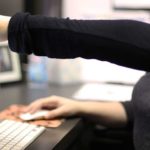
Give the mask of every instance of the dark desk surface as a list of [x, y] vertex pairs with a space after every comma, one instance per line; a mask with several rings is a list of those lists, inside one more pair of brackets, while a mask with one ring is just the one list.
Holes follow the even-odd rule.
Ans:
[[[62, 96], [69, 97], [81, 86], [79, 85], [69, 85], [65, 86], [51, 85], [40, 85], [20, 83], [20, 84], [9, 85], [0, 87], [0, 101], [1, 105], [0, 106], [0, 110], [1, 110], [10, 105], [15, 103], [16, 104], [24, 104], [29, 103], [38, 98], [44, 97], [52, 95], [57, 95]], [[57, 128], [47, 128], [45, 132], [34, 141], [27, 149], [28, 150], [48, 150], [55, 149], [62, 150], [67, 148], [71, 143], [79, 134], [82, 127], [82, 120], [78, 118], [74, 119], [70, 119], [66, 121], [60, 126]]]
[[63, 96], [66, 97], [71, 98], [72, 96], [81, 86], [80, 84], [70, 85], [64, 85], [66, 86], [60, 85], [52, 85], [47, 84], [43, 85], [39, 83], [40, 84], [22, 83], [15, 83], [17, 84], [4, 85], [0, 85], [0, 110], [1, 110], [12, 104], [27, 104], [39, 98], [45, 97], [53, 95]]
[[69, 148], [80, 135], [80, 132], [83, 128], [83, 124], [82, 120], [78, 119], [69, 119], [60, 126], [61, 127], [55, 128], [47, 128], [45, 132], [40, 136], [26, 149], [29, 150], [49, 150], [53, 149], [58, 150], [69, 150]]

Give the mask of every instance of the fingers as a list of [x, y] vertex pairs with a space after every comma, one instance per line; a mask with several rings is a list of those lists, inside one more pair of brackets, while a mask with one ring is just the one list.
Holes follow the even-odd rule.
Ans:
[[74, 108], [74, 103], [69, 99], [62, 97], [55, 96], [51, 96], [49, 97], [48, 97], [37, 100], [29, 105], [25, 110], [26, 113], [32, 113], [30, 114], [34, 113], [39, 110], [44, 108], [48, 108], [49, 110], [48, 116], [47, 114], [45, 117], [45, 119], [52, 119], [60, 117], [66, 117], [71, 115], [75, 113], [74, 112], [71, 108]]
[[31, 114], [32, 114], [41, 109], [42, 107], [38, 105], [37, 107], [37, 105], [33, 106], [31, 105], [26, 108], [26, 112], [30, 113]]
[[24, 110], [25, 113], [27, 113], [27, 112], [32, 114], [33, 113], [34, 113], [39, 110], [42, 109], [43, 105], [42, 101], [36, 101], [27, 106]]
[[34, 113], [39, 110], [43, 108], [52, 109], [52, 108], [56, 108], [58, 104], [56, 97], [55, 99], [54, 96], [50, 96], [52, 97], [48, 97], [40, 99], [39, 99], [33, 102], [24, 109], [25, 114], [27, 112], [32, 114], [33, 113]]

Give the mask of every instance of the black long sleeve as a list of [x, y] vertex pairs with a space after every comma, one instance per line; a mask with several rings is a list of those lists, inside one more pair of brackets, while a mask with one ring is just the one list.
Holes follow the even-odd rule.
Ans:
[[150, 71], [150, 24], [145, 23], [131, 20], [75, 20], [55, 18], [48, 17], [42, 16], [34, 16], [27, 13], [18, 13], [12, 17], [10, 21], [8, 31], [8, 35], [9, 45], [12, 50], [19, 53], [25, 53], [29, 54], [33, 53], [40, 56], [47, 56], [53, 58], [73, 58], [80, 57], [88, 59], [96, 59], [104, 61], [108, 61], [116, 64], [136, 69]]

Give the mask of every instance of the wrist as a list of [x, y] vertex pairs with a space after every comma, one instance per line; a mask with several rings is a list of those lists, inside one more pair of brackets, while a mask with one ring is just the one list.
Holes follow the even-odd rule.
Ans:
[[77, 104], [77, 115], [82, 116], [84, 116], [86, 112], [86, 109], [85, 111], [86, 107], [85, 104], [87, 103], [80, 101], [78, 101]]

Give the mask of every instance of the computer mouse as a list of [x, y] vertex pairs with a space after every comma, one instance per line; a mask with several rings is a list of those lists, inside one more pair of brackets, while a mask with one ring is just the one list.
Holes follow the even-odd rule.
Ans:
[[49, 111], [47, 110], [40, 110], [32, 114], [28, 113], [24, 113], [19, 115], [19, 118], [25, 121], [36, 120], [44, 118], [44, 116], [48, 114]]

